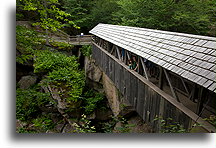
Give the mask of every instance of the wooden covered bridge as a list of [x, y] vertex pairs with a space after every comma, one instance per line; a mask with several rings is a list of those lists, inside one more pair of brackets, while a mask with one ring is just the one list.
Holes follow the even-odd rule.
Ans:
[[[216, 45], [215, 38], [211, 37], [163, 31], [142, 28], [123, 26], [104, 24], [99, 24], [89, 32], [94, 35], [92, 40], [93, 52], [93, 57], [98, 65], [114, 83], [121, 93], [130, 103], [145, 122], [152, 126], [156, 133], [161, 129], [158, 122], [153, 121], [156, 116], [160, 116], [164, 119], [171, 118], [181, 124], [186, 128], [190, 128], [194, 122], [200, 123], [203, 127], [204, 132], [215, 132], [215, 127], [203, 119], [213, 115], [215, 117], [216, 101], [215, 95], [216, 91]], [[136, 70], [129, 69], [128, 64], [129, 59], [134, 59], [138, 66]]]

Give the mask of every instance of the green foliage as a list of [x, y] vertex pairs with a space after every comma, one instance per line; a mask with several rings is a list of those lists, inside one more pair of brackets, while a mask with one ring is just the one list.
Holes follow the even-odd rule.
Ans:
[[65, 10], [66, 13], [71, 14], [69, 17], [70, 19], [74, 21], [75, 24], [81, 27], [86, 27], [87, 23], [91, 21], [88, 15], [90, 10], [90, 2], [87, 0], [63, 0], [62, 6]]
[[[156, 115], [156, 119], [155, 117], [154, 121], [159, 121], [159, 123], [161, 127], [161, 128], [160, 132], [163, 133], [189, 133], [191, 129], [185, 129], [180, 123], [173, 121], [173, 119], [172, 118], [168, 118], [165, 120], [161, 117], [157, 117]], [[198, 125], [193, 125], [196, 126]]]
[[86, 92], [84, 94], [83, 98], [84, 104], [82, 108], [84, 108], [85, 113], [88, 114], [92, 113], [104, 99], [104, 97], [105, 99], [104, 94], [100, 93], [97, 92], [91, 89]]
[[49, 94], [44, 93], [40, 92], [36, 89], [34, 88], [30, 88], [26, 90], [25, 90], [18, 88], [17, 87], [16, 94], [16, 118], [20, 120], [25, 121], [30, 119], [34, 116], [35, 116], [38, 111], [39, 113], [39, 107], [45, 104], [50, 102]]
[[33, 58], [34, 54], [34, 52], [40, 43], [41, 42], [41, 38], [38, 37], [38, 33], [31, 29], [29, 29], [24, 26], [18, 26], [20, 25], [16, 26], [16, 51], [17, 53], [16, 62], [23, 64], [27, 62], [29, 60]]
[[121, 126], [116, 128], [115, 131], [117, 133], [129, 133], [131, 131], [131, 127], [133, 127], [136, 125], [132, 124], [128, 124], [127, 120], [124, 118], [120, 116], [118, 117], [112, 116], [112, 120], [108, 121], [110, 122], [105, 122], [103, 125], [102, 129], [103, 129], [105, 133], [113, 133], [113, 130], [116, 124], [116, 123], [120, 122], [121, 124]]
[[95, 127], [93, 126], [91, 126], [91, 120], [90, 122], [87, 118], [86, 120], [86, 115], [83, 114], [81, 119], [80, 120], [80, 124], [79, 125], [76, 123], [73, 124], [73, 126], [77, 129], [73, 132], [78, 133], [95, 133], [96, 131]]
[[59, 9], [59, 7], [57, 7], [61, 4], [57, 1], [59, 0], [20, 0], [17, 2], [19, 7], [18, 8], [24, 11], [31, 12], [33, 12], [32, 11], [36, 13], [35, 21], [36, 19], [36, 22], [32, 24], [35, 25], [42, 27], [44, 29], [46, 29], [54, 31], [65, 26], [65, 23], [73, 25], [74, 27], [78, 27], [74, 24], [74, 22], [67, 19], [70, 15], [64, 11]]
[[22, 126], [17, 129], [17, 132], [20, 133], [44, 133], [48, 131], [49, 130], [50, 130], [54, 129], [55, 125], [56, 125], [51, 118], [50, 114], [41, 114], [36, 117], [36, 118], [29, 120], [28, 121], [24, 123], [25, 122], [21, 122]]
[[67, 101], [68, 102], [72, 101], [77, 102], [81, 96], [83, 89], [85, 81], [84, 80], [84, 73], [73, 69], [74, 68], [67, 68], [63, 67], [65, 68], [59, 68], [58, 70], [54, 70], [48, 74], [46, 79], [45, 79], [48, 84], [51, 84], [57, 86], [55, 87], [63, 88], [61, 92], [60, 93], [59, 92], [60, 96], [64, 97]]
[[216, 127], [216, 116], [214, 115], [212, 115], [208, 118], [203, 119], [207, 121]]
[[126, 119], [122, 117], [117, 121], [120, 122], [121, 122], [121, 126], [116, 128], [115, 131], [118, 133], [129, 133], [131, 131], [131, 127], [134, 127], [136, 125], [132, 124], [128, 124]]
[[[172, 31], [215, 36], [215, 12], [216, 6], [214, 0], [199, 1], [195, 0], [123, 0], [62, 0], [58, 2], [58, 0], [45, 0], [47, 1], [39, 0], [40, 1], [34, 0], [21, 0], [17, 1], [18, 15], [17, 13], [18, 18], [22, 18], [22, 14], [24, 14], [23, 20], [27, 16], [34, 17], [30, 20], [36, 21], [35, 25], [40, 25], [43, 29], [57, 30], [58, 28], [67, 27], [63, 28], [69, 32], [74, 32], [74, 27], [72, 30], [70, 26], [72, 25], [77, 28], [75, 24], [81, 27], [81, 31], [86, 33], [96, 25], [99, 23], [103, 23], [124, 25], [131, 26], [148, 28]], [[76, 30], [76, 34], [80, 31]], [[29, 13], [34, 15], [27, 15]]]
[[172, 31], [189, 33], [205, 35], [209, 33], [210, 27], [215, 26], [215, 12], [214, 14], [215, 7], [213, 0], [209, 0], [204, 2], [195, 0], [176, 1], [170, 0], [155, 0], [151, 1], [141, 0], [118, 0], [117, 3], [120, 8], [117, 12], [113, 13], [114, 18], [113, 19], [116, 24], [139, 27], [149, 28]]
[[51, 42], [49, 42], [51, 46], [58, 49], [59, 50], [68, 51], [72, 50], [72, 49], [74, 46], [65, 42], [49, 41]]
[[83, 45], [81, 49], [80, 49], [82, 54], [85, 56], [90, 57], [90, 56], [92, 53], [92, 46], [90, 45]]
[[48, 130], [53, 129], [55, 125], [48, 115], [43, 115], [45, 116], [37, 117], [37, 118], [32, 120], [33, 125], [34, 127], [37, 131], [38, 132], [46, 132]]
[[64, 54], [57, 52], [53, 52], [48, 50], [44, 50], [42, 51], [38, 51], [36, 55], [36, 57], [34, 61], [34, 71], [35, 73], [42, 72], [50, 72], [54, 70], [58, 70], [58, 69], [63, 67], [70, 68], [75, 69], [73, 70], [78, 70], [78, 65], [79, 65], [76, 60], [77, 58], [74, 56], [70, 56], [70, 57]]
[[34, 130], [30, 130], [26, 128], [22, 127], [20, 128], [18, 128], [17, 133], [38, 133]]
[[35, 59], [34, 68], [34, 72], [43, 72], [48, 73], [46, 78], [44, 79], [44, 83], [41, 85], [51, 85], [55, 87], [63, 89], [59, 92], [59, 95], [66, 99], [68, 103], [72, 103], [73, 101], [77, 102], [79, 99], [82, 93], [85, 82], [84, 72], [79, 70], [78, 68], [78, 64], [76, 60], [77, 58], [74, 56], [68, 56], [64, 54], [57, 52], [53, 52], [46, 50], [38, 52], [38, 53]]
[[91, 24], [90, 26], [93, 27], [99, 23], [104, 23], [113, 24], [113, 18], [112, 14], [119, 10], [119, 6], [117, 4], [115, 0], [97, 0], [93, 2], [93, 5], [90, 12]]

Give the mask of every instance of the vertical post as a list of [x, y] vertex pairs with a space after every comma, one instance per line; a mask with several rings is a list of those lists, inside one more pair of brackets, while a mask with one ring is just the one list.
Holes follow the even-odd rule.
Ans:
[[102, 44], [102, 39], [100, 37], [99, 39], [99, 44], [100, 48]]
[[162, 67], [159, 67], [160, 71], [159, 80], [159, 87], [162, 91], [163, 87], [163, 71]]
[[110, 42], [106, 42], [108, 43], [107, 47], [107, 51], [110, 52], [111, 48], [110, 50]]
[[78, 39], [78, 43], [80, 46], [80, 38], [81, 36], [79, 34]]
[[126, 52], [128, 59], [130, 59], [130, 54], [129, 56], [128, 52]]
[[200, 114], [203, 107], [203, 101], [204, 103], [203, 95], [204, 97], [203, 93], [204, 89], [203, 91], [203, 87], [198, 87], [200, 88], [198, 92], [198, 102], [197, 103], [196, 114], [200, 115], [198, 114]]
[[165, 69], [163, 69], [167, 80], [169, 84], [173, 97], [179, 102], [180, 102], [180, 101], [172, 85], [171, 81], [167, 72]]
[[124, 55], [124, 62], [126, 66], [127, 64], [127, 56], [126, 55], [127, 51], [128, 50], [124, 49], [125, 50]]
[[138, 69], [137, 72], [140, 73], [140, 60], [139, 55], [137, 60], [139, 61], [137, 61], [138, 65]]

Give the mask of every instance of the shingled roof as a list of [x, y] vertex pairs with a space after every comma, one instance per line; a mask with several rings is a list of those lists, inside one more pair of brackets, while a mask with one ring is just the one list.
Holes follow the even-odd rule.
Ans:
[[90, 33], [110, 42], [129, 51], [149, 60], [150, 61], [161, 66], [166, 69], [171, 71], [179, 75], [212, 91], [216, 92], [216, 43], [215, 38], [211, 37], [180, 33], [164, 31], [143, 28], [123, 26], [104, 24], [99, 24], [91, 30]]

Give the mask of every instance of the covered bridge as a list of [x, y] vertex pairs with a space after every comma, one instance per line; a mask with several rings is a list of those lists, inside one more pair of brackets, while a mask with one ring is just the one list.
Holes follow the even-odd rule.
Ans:
[[[160, 127], [157, 122], [153, 121], [156, 115], [165, 118], [171, 118], [180, 123], [186, 128], [190, 128], [193, 123], [197, 122], [203, 125], [206, 132], [215, 132], [215, 127], [202, 119], [212, 116], [215, 116], [216, 102], [216, 45], [215, 38], [211, 37], [188, 34], [164, 31], [133, 27], [104, 24], [99, 24], [89, 32], [95, 36], [93, 36], [93, 57], [98, 65], [114, 83], [125, 98], [129, 101], [146, 123], [150, 124], [156, 132], [159, 131]], [[129, 69], [128, 62], [129, 60], [133, 60], [136, 64], [137, 68], [135, 70]]]

